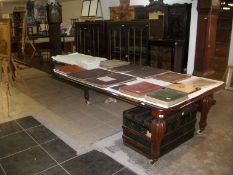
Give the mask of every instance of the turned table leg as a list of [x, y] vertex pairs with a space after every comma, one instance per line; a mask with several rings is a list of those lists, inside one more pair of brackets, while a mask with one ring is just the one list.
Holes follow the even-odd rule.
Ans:
[[90, 104], [89, 97], [89, 92], [87, 88], [84, 88], [84, 96], [86, 104]]
[[210, 109], [212, 106], [213, 105], [214, 105], [216, 101], [213, 99], [213, 95], [212, 95], [205, 97], [199, 102], [200, 106], [201, 117], [199, 123], [200, 130], [197, 132], [200, 133], [204, 130], [207, 125], [207, 119], [208, 113]]
[[155, 161], [159, 158], [160, 154], [161, 143], [165, 133], [166, 129], [166, 123], [163, 114], [159, 114], [160, 111], [153, 111], [152, 109], [152, 114], [155, 118], [152, 122], [151, 128], [151, 132], [152, 136], [151, 135], [152, 143], [151, 156], [154, 161]]

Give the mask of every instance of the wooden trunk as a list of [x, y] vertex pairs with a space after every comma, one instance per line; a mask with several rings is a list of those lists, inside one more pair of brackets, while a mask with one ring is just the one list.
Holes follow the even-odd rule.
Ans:
[[[151, 127], [153, 120], [155, 120], [153, 116], [151, 115], [149, 110], [140, 107], [136, 107], [123, 112], [123, 139], [124, 143], [139, 152], [152, 159], [152, 151], [157, 148], [152, 147], [153, 137], [151, 134]], [[197, 105], [190, 105], [178, 111], [174, 112], [167, 116], [165, 121], [166, 131], [160, 145], [160, 156], [165, 154], [175, 148], [189, 139], [194, 136], [197, 109]]]

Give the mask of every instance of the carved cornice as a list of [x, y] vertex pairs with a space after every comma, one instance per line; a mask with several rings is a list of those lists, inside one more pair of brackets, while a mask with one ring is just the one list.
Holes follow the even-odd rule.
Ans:
[[167, 6], [169, 5], [164, 3], [163, 4], [163, 0], [156, 1], [150, 0], [150, 4], [147, 6], [146, 7], [147, 11], [165, 11]]

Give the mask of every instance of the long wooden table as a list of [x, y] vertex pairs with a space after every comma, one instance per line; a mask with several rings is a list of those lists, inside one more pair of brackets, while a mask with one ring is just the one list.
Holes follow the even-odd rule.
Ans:
[[87, 103], [89, 103], [89, 95], [88, 90], [91, 89], [103, 94], [110, 96], [115, 98], [132, 104], [137, 106], [141, 106], [150, 110], [152, 115], [154, 118], [151, 128], [151, 139], [152, 143], [151, 152], [151, 159], [154, 161], [158, 159], [160, 155], [160, 145], [166, 130], [166, 119], [170, 113], [180, 110], [185, 107], [192, 104], [198, 104], [198, 111], [202, 114], [199, 122], [199, 128], [198, 133], [203, 132], [207, 125], [207, 119], [208, 113], [210, 109], [215, 103], [214, 97], [214, 93], [224, 88], [224, 83], [220, 82], [212, 88], [209, 89], [201, 93], [201, 94], [188, 99], [188, 100], [174, 106], [167, 108], [145, 101], [137, 100], [137, 99], [121, 93], [116, 93], [108, 89], [110, 88], [100, 88], [93, 85], [89, 84], [84, 81], [78, 81], [71, 77], [61, 73], [54, 71], [55, 75], [66, 81], [71, 82], [83, 88], [84, 90], [84, 97]]

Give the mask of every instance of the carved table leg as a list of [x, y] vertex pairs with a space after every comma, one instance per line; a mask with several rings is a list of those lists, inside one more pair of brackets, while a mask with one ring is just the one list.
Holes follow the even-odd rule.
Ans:
[[161, 142], [165, 133], [166, 129], [166, 123], [164, 117], [164, 115], [160, 115], [157, 111], [153, 111], [152, 109], [152, 114], [155, 118], [152, 123], [151, 128], [152, 137], [151, 135], [152, 143], [152, 151], [151, 149], [152, 158], [153, 160], [157, 160], [160, 155], [160, 150]]
[[84, 96], [86, 104], [90, 104], [89, 99], [89, 92], [87, 88], [85, 88], [84, 91]]
[[199, 123], [200, 130], [197, 132], [200, 133], [204, 130], [207, 125], [207, 119], [208, 113], [210, 109], [212, 106], [213, 105], [214, 105], [216, 101], [213, 99], [213, 95], [209, 95], [211, 96], [204, 97], [200, 102], [200, 107], [201, 117]]

